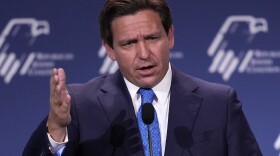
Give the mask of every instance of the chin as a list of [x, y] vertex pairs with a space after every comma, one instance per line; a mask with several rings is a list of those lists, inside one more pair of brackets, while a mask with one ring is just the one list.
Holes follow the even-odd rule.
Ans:
[[145, 88], [151, 88], [157, 85], [159, 82], [155, 81], [157, 80], [151, 79], [153, 80], [150, 79], [148, 80], [144, 80], [139, 83], [140, 87]]

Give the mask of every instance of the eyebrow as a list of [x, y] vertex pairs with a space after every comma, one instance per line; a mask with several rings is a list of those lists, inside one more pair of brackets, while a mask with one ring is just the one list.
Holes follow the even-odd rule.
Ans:
[[[158, 37], [162, 36], [162, 31], [157, 31], [159, 32], [150, 33], [152, 34], [143, 35], [143, 38], [146, 39], [152, 37]], [[131, 42], [136, 42], [139, 40], [136, 38], [127, 38], [129, 39], [125, 39], [118, 41], [119, 44], [123, 44]]]
[[152, 33], [145, 36], [143, 37], [145, 38], [154, 37], [158, 37], [162, 35], [162, 32], [161, 31], [157, 31], [159, 32]]

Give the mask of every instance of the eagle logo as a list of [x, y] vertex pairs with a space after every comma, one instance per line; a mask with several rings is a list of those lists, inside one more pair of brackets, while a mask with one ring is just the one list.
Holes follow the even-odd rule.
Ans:
[[[16, 75], [19, 71], [20, 75], [25, 75], [29, 67], [36, 56], [34, 53], [30, 53], [28, 56], [24, 54], [18, 57], [15, 52], [16, 51], [20, 50], [21, 53], [24, 53], [24, 51], [33, 45], [38, 37], [42, 35], [48, 35], [50, 32], [50, 27], [48, 22], [44, 20], [37, 20], [33, 18], [15, 18], [10, 20], [4, 28], [0, 36], [0, 77], [3, 77], [4, 83], [9, 84], [14, 76]], [[15, 43], [21, 43], [16, 45]]]
[[[221, 74], [224, 81], [228, 81], [234, 72], [237, 71], [240, 73], [243, 73], [254, 54], [248, 47], [258, 33], [264, 32], [264, 33], [268, 32], [268, 24], [265, 18], [256, 18], [252, 16], [248, 15], [240, 15], [238, 16], [229, 16], [225, 21], [216, 35], [213, 41], [208, 48], [207, 53], [209, 57], [213, 58], [212, 62], [208, 70], [210, 74], [211, 73], [217, 73]], [[239, 36], [234, 38], [233, 36]]]

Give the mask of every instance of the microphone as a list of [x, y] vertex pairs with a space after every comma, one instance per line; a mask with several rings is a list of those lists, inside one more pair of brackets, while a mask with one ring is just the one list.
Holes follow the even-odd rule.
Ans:
[[154, 118], [154, 108], [152, 104], [146, 103], [144, 105], [143, 103], [142, 110], [142, 119], [144, 123], [144, 124], [149, 125], [153, 122]]
[[150, 125], [154, 120], [154, 109], [153, 105], [149, 103], [145, 103], [144, 105], [143, 103], [142, 110], [142, 119], [145, 125], [146, 124], [148, 127], [148, 138], [149, 146], [150, 156], [153, 156], [152, 147], [152, 140], [150, 132]]
[[120, 125], [116, 125], [111, 128], [110, 143], [113, 147], [113, 152], [112, 150], [111, 156], [115, 155], [116, 148], [120, 147], [123, 144], [125, 136], [125, 127]]

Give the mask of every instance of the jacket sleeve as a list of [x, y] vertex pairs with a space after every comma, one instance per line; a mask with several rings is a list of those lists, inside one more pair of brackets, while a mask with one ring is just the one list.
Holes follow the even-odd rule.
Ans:
[[227, 133], [228, 151], [228, 155], [231, 156], [262, 156], [260, 149], [253, 133], [242, 110], [242, 106], [240, 101], [237, 98], [237, 97], [236, 93], [234, 89], [230, 89], [228, 96], [228, 105], [227, 126]]
[[46, 129], [47, 118], [45, 118], [33, 133], [30, 138], [23, 151], [22, 156], [51, 156], [53, 155], [49, 149], [49, 142], [47, 134], [47, 127]]

